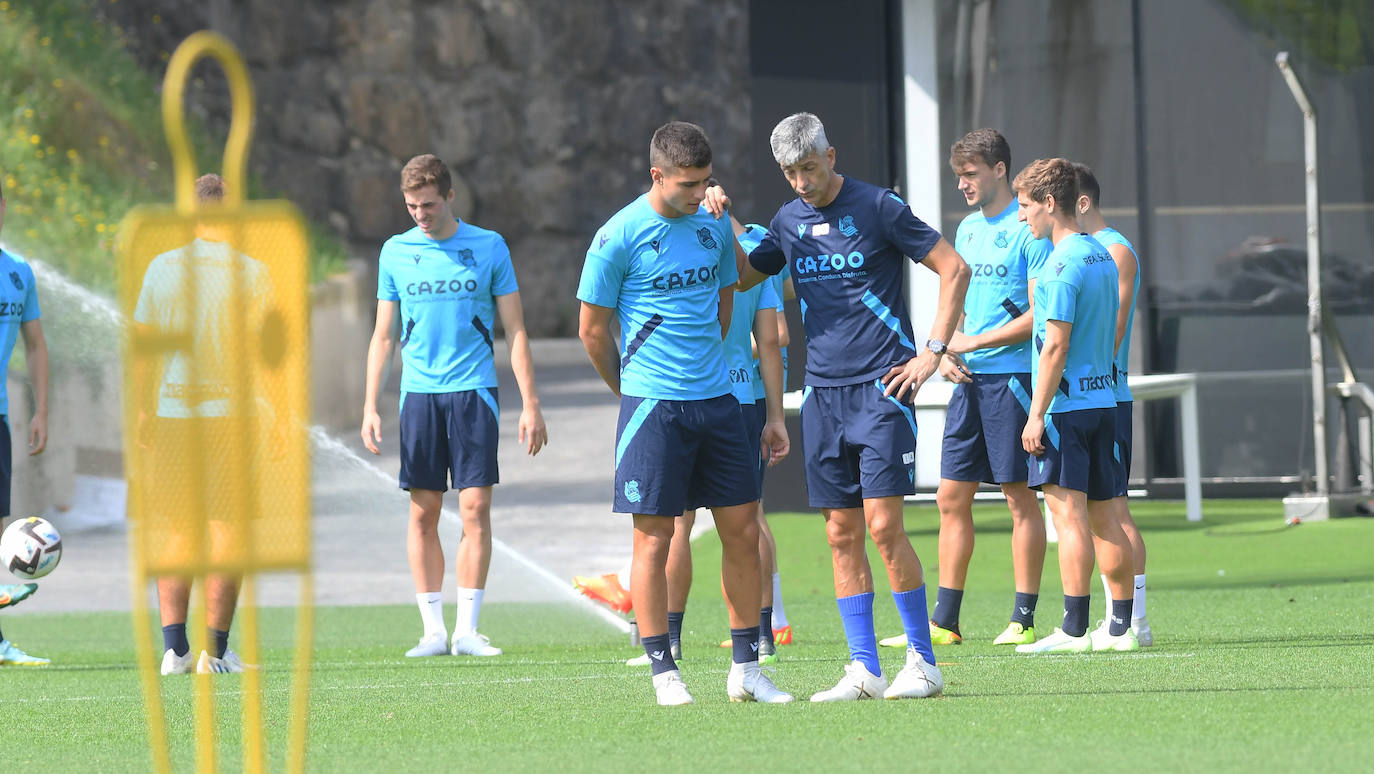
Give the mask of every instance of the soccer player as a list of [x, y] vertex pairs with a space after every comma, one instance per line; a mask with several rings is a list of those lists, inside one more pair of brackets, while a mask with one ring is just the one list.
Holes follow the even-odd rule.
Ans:
[[[1137, 257], [1130, 242], [1116, 230], [1108, 226], [1099, 208], [1100, 186], [1091, 168], [1081, 163], [1074, 163], [1079, 192], [1077, 207], [1080, 225], [1108, 250], [1117, 267], [1119, 307], [1115, 327], [1116, 419], [1115, 450], [1120, 469], [1115, 494], [1111, 501], [1111, 507], [1131, 546], [1132, 567], [1134, 575], [1131, 627], [1141, 647], [1152, 647], [1153, 639], [1146, 615], [1146, 549], [1142, 536], [1130, 513], [1126, 498], [1131, 460], [1133, 432], [1133, 403], [1128, 381], [1129, 348], [1135, 302], [1140, 283]], [[1101, 625], [1093, 631], [1095, 647], [1109, 636], [1109, 610]], [[1107, 578], [1102, 574], [1103, 591], [1110, 595]], [[1100, 540], [1094, 539], [1095, 546], [1100, 551]]]
[[[191, 331], [191, 345], [156, 359], [138, 358], [133, 367], [140, 414], [135, 431], [140, 451], [148, 455], [145, 470], [156, 471], [157, 483], [149, 488], [149, 522], [170, 525], [168, 550], [183, 550], [189, 538], [179, 518], [196, 496], [195, 443], [207, 449], [234, 442], [235, 403], [231, 376], [218, 367], [225, 361], [219, 355], [237, 319], [247, 319], [252, 326], [260, 325], [271, 292], [267, 266], [231, 247], [222, 231], [201, 227], [192, 243], [155, 257], [146, 270], [133, 317], [138, 335], [176, 336]], [[209, 574], [205, 580], [208, 649], [194, 659], [186, 630], [192, 579], [185, 576], [161, 576], [156, 580], [165, 652], [160, 667], [162, 675], [190, 673], [238, 673], [250, 667], [227, 644], [242, 579], [236, 574]], [[206, 464], [202, 471], [212, 553], [228, 545], [227, 523], [221, 510], [230, 500], [235, 482], [227, 465]], [[195, 181], [196, 198], [203, 203], [219, 203], [224, 197], [224, 181], [218, 174], [205, 174]], [[245, 290], [241, 297], [253, 304], [238, 317], [230, 291], [241, 282]]]
[[[495, 314], [500, 316], [522, 402], [517, 438], [529, 455], [536, 455], [549, 440], [535, 385], [534, 370], [516, 278], [507, 244], [500, 234], [457, 219], [450, 209], [454, 196], [450, 171], [438, 157], [427, 154], [411, 158], [401, 171], [401, 194], [416, 227], [387, 239], [379, 258], [377, 319], [368, 352], [365, 397], [361, 435], [367, 449], [377, 455], [382, 438], [378, 401], [398, 339], [402, 362], [399, 442], [401, 462], [398, 485], [410, 493], [407, 550], [424, 631], [419, 643], [405, 654], [410, 658], [442, 655], [497, 656], [503, 652], [476, 630], [492, 554], [490, 511], [493, 485], [499, 482], [498, 460], [499, 416], [493, 330]], [[442, 590], [445, 560], [437, 529], [450, 480], [457, 493], [463, 533], [456, 553], [457, 609], [451, 642], [444, 621]]]
[[1035, 239], [1017, 217], [1018, 206], [1010, 186], [1010, 148], [1005, 138], [995, 129], [977, 129], [952, 145], [950, 163], [967, 204], [979, 208], [960, 222], [953, 245], [973, 269], [963, 309], [962, 332], [955, 332], [948, 348], [964, 358], [945, 357], [940, 372], [955, 385], [945, 422], [937, 503], [940, 512], [939, 567], [940, 582], [930, 624], [934, 644], [958, 644], [962, 638], [959, 623], [965, 581], [975, 542], [972, 507], [980, 481], [1000, 485], [1012, 517], [1012, 551], [1015, 598], [1008, 626], [993, 643], [1016, 645], [1034, 641], [1034, 617], [1046, 549], [1045, 525], [1035, 493], [1026, 486], [1029, 458], [1019, 442], [1030, 398], [1030, 311], [1028, 283], [1052, 249], [1048, 239]]
[[[46, 340], [42, 330], [35, 278], [32, 267], [0, 249], [0, 273], [8, 277], [8, 281], [0, 281], [0, 347], [0, 376], [6, 373], [17, 340], [22, 335], [28, 372], [34, 398], [34, 414], [28, 425], [28, 447], [30, 456], [43, 453], [47, 440], [49, 360]], [[9, 516], [12, 470], [10, 421], [6, 386], [0, 383], [0, 529]], [[0, 633], [0, 665], [40, 666], [49, 664], [50, 660], [26, 654]], [[34, 593], [37, 584], [26, 583], [0, 586], [0, 609], [16, 604]], [[0, 187], [0, 230], [3, 230], [6, 200]]]
[[[761, 498], [764, 471], [787, 455], [789, 447], [781, 406], [782, 378], [781, 356], [777, 341], [776, 310], [781, 304], [771, 283], [764, 283], [749, 290], [734, 292], [730, 323], [724, 339], [725, 358], [733, 395], [739, 404], [747, 435], [759, 445], [758, 463], [755, 468], [755, 498]], [[667, 559], [668, 619], [669, 651], [675, 662], [682, 659], [681, 632], [692, 579], [691, 532], [695, 522], [695, 509], [683, 513], [676, 521]], [[758, 656], [759, 663], [771, 663], [777, 659], [772, 630], [771, 583], [772, 572], [763, 532], [766, 527], [760, 512], [761, 605]], [[630, 665], [650, 665], [648, 653], [626, 661]], [[745, 232], [745, 227], [730, 217], [733, 233], [737, 237]], [[761, 370], [754, 356], [755, 343], [764, 363]], [[765, 439], [780, 439], [781, 445], [775, 451]], [[763, 398], [754, 398], [756, 387], [766, 392]], [[733, 640], [725, 640], [721, 647], [733, 648]], [[772, 395], [771, 405], [764, 399]]]
[[1115, 324], [1118, 307], [1116, 266], [1105, 248], [1077, 228], [1077, 178], [1070, 162], [1058, 158], [1033, 161], [1013, 181], [1022, 218], [1036, 239], [1049, 237], [1055, 245], [1035, 282], [1033, 306], [1036, 359], [1032, 361], [1034, 390], [1022, 439], [1023, 447], [1032, 457], [1028, 484], [1043, 492], [1059, 536], [1059, 559], [1064, 597], [1064, 622], [1051, 635], [1016, 647], [1019, 653], [1086, 652], [1094, 648], [1087, 634], [1090, 581], [1094, 558], [1093, 534], [1103, 539], [1099, 561], [1113, 579], [1111, 636], [1102, 649], [1131, 650], [1139, 646], [1126, 623], [1130, 616], [1129, 545], [1109, 505], [1116, 488], [1116, 466], [1112, 452], [1116, 406], [1113, 373]]
[[[793, 697], [776, 689], [758, 664], [760, 576], [756, 519], [758, 439], [748, 437], [738, 402], [732, 395], [722, 339], [730, 324], [738, 247], [727, 221], [699, 209], [711, 174], [712, 150], [702, 128], [686, 122], [670, 122], [656, 130], [650, 144], [650, 189], [614, 215], [599, 229], [587, 253], [577, 294], [581, 304], [579, 334], [594, 367], [621, 403], [615, 458], [614, 511], [632, 514], [634, 533], [631, 594], [659, 705], [679, 705], [693, 702], [669, 649], [666, 564], [676, 516], [697, 506], [711, 507], [722, 546], [722, 584], [729, 615], [733, 651], [726, 692], [732, 701], [789, 702]], [[619, 351], [611, 332], [611, 315], [617, 316], [624, 339]], [[783, 450], [786, 438], [767, 438], [774, 452]]]
[[[903, 527], [903, 497], [914, 492], [915, 419], [910, 399], [938, 366], [956, 322], [969, 279], [969, 269], [952, 247], [915, 215], [896, 193], [835, 173], [836, 150], [829, 144], [821, 121], [811, 113], [798, 113], [781, 120], [770, 135], [773, 156], [799, 198], [780, 207], [759, 247], [740, 259], [741, 287], [748, 288], [788, 266], [803, 309], [808, 357], [802, 425], [809, 502], [823, 512], [832, 556], [835, 593], [852, 660], [836, 686], [811, 696], [814, 702], [935, 696], [944, 686], [931, 646], [923, 569]], [[873, 619], [873, 580], [865, 551], [865, 527], [880, 551], [909, 643], [904, 667], [889, 686], [878, 661]], [[906, 311], [903, 276], [905, 254], [940, 276], [939, 304], [930, 338], [918, 353]]]

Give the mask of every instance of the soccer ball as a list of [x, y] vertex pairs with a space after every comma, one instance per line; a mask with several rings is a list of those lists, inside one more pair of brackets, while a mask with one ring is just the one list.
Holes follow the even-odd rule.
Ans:
[[62, 556], [62, 547], [60, 535], [51, 523], [35, 516], [12, 522], [0, 536], [0, 564], [20, 579], [31, 580], [46, 576], [56, 568]]

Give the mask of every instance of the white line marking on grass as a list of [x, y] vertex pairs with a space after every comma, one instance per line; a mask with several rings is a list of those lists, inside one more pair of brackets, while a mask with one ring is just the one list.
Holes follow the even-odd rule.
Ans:
[[[630, 631], [628, 622], [611, 611], [594, 603], [575, 590], [569, 582], [560, 578], [544, 567], [502, 541], [493, 537], [493, 549], [502, 552], [553, 588], [558, 589], [568, 600], [577, 604], [611, 626], [626, 634]], [[394, 479], [370, 461], [362, 457], [351, 448], [336, 439], [321, 427], [316, 425], [309, 428], [310, 437], [315, 445], [331, 453], [343, 456], [356, 466], [366, 470], [388, 485], [394, 484]], [[461, 517], [445, 507], [441, 512], [441, 517], [449, 520], [461, 529]]]

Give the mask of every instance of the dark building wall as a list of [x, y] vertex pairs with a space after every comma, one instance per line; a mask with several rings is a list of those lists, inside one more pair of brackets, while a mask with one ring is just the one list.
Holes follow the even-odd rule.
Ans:
[[[671, 119], [701, 123], [712, 140], [718, 169], [727, 174], [736, 195], [752, 200], [747, 0], [694, 4], [656, 0], [629, 3], [610, 0], [341, 0], [124, 0], [97, 6], [123, 29], [149, 70], [160, 73], [167, 52], [194, 30], [209, 28], [225, 35], [241, 49], [255, 82], [258, 114], [250, 167], [268, 187], [295, 201], [311, 218], [332, 226], [375, 271], [375, 252], [385, 238], [411, 226], [397, 190], [399, 167], [412, 155], [433, 151], [455, 172], [456, 210], [461, 217], [504, 234], [511, 248], [522, 289], [527, 325], [536, 337], [576, 334], [575, 288], [587, 245], [599, 224], [648, 187], [648, 141], [654, 128]], [[214, 64], [197, 66], [202, 85], [190, 93], [191, 108], [222, 129], [227, 120], [227, 92]]]

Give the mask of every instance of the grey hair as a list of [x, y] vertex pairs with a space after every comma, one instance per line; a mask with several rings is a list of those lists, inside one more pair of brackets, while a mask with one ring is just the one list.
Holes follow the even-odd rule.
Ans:
[[770, 145], [775, 159], [780, 166], [790, 166], [813, 154], [824, 154], [831, 146], [826, 136], [823, 124], [817, 116], [811, 113], [803, 112], [791, 115], [779, 122], [772, 131], [770, 137]]

